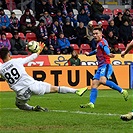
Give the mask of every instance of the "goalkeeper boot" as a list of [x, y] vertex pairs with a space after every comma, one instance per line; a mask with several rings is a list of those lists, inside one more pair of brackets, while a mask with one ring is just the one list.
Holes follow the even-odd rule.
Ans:
[[122, 94], [126, 102], [128, 99], [128, 94], [127, 90], [123, 90]]
[[86, 87], [84, 88], [78, 89], [76, 92], [77, 95], [81, 96], [89, 89]]
[[94, 104], [90, 102], [91, 103], [84, 104], [79, 106], [82, 108], [88, 108], [88, 107], [90, 108], [94, 108]]
[[129, 121], [133, 119], [133, 112], [129, 112], [128, 114], [122, 115], [119, 117], [124, 121]]
[[44, 112], [48, 112], [48, 110], [49, 109], [45, 108], [42, 107], [38, 105], [34, 107], [33, 106], [33, 111], [39, 111], [42, 112], [40, 111]]

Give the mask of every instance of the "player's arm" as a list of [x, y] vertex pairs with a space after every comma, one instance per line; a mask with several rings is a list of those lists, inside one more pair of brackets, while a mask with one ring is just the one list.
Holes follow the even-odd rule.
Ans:
[[38, 56], [42, 51], [45, 45], [44, 43], [40, 43], [39, 46], [40, 44], [40, 50], [36, 53], [34, 53], [29, 56], [25, 58], [22, 58], [22, 63], [25, 64], [37, 58]]
[[100, 46], [104, 51], [110, 58], [114, 58], [116, 56], [114, 54], [110, 53], [110, 50], [108, 46], [106, 45], [104, 45], [100, 44]]
[[133, 47], [133, 39], [127, 46], [124, 52], [123, 50], [121, 53], [121, 57], [123, 57], [124, 59], [124, 57]]
[[97, 53], [97, 49], [94, 50], [90, 52], [85, 52], [86, 57], [87, 56], [91, 56], [96, 54]]

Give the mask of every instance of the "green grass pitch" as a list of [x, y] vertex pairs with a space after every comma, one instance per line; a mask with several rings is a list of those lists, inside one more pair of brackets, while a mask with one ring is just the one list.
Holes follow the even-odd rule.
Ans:
[[15, 100], [15, 92], [0, 92], [0, 133], [56, 133], [133, 133], [133, 121], [125, 122], [120, 119], [120, 115], [127, 113], [133, 109], [133, 99], [132, 90], [128, 90], [130, 96], [128, 101], [124, 101], [122, 95], [117, 92], [113, 90], [99, 90], [97, 100], [94, 109], [87, 108], [83, 109], [79, 107], [80, 104], [89, 102], [89, 97], [90, 91], [88, 91], [81, 97], [74, 94], [46, 94], [43, 96], [34, 96], [30, 98], [29, 104], [34, 105], [38, 105], [49, 108], [49, 112], [38, 112], [24, 111], [17, 109], [14, 104]]

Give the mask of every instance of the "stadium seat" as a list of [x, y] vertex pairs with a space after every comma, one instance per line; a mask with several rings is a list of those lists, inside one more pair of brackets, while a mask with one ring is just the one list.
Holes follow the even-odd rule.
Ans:
[[12, 33], [8, 32], [6, 32], [6, 38], [10, 40], [13, 36]]
[[133, 50], [132, 48], [129, 52], [129, 54], [133, 54]]
[[118, 13], [119, 12], [123, 13], [122, 9], [117, 8], [113, 10], [113, 16], [116, 17]]
[[93, 27], [96, 27], [98, 25], [96, 21], [95, 20], [91, 20], [91, 21], [93, 25]]
[[125, 49], [125, 45], [122, 43], [118, 43], [118, 48], [122, 51], [126, 50]]
[[6, 9], [4, 9], [5, 14], [10, 18], [11, 14], [10, 10]]
[[71, 48], [72, 46], [74, 50], [79, 54], [80, 52], [79, 46], [76, 44], [70, 44]]
[[32, 32], [28, 32], [30, 33], [26, 33], [26, 40], [29, 42], [33, 40], [36, 41], [37, 39], [36, 34]]
[[109, 15], [110, 17], [109, 21], [110, 20], [114, 19], [113, 18], [113, 14], [112, 10], [108, 8], [104, 8], [103, 14]]
[[82, 54], [84, 54], [86, 52], [90, 52], [91, 50], [91, 48], [89, 44], [81, 44], [80, 49]]
[[108, 21], [104, 20], [100, 20], [101, 23], [102, 21], [102, 25], [105, 30], [107, 28], [109, 24], [108, 25]]
[[128, 9], [130, 10], [130, 14], [132, 17], [133, 19], [133, 9]]
[[34, 26], [38, 26], [39, 22], [40, 21], [36, 21], [36, 25]]
[[22, 40], [25, 40], [25, 37], [23, 33], [21, 32], [19, 32], [18, 35]]
[[19, 15], [22, 15], [22, 11], [18, 9], [14, 9], [13, 12], [17, 15], [15, 16]]

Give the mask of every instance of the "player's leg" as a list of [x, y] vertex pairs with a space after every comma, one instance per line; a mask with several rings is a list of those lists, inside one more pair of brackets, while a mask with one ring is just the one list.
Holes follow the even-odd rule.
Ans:
[[87, 107], [94, 108], [94, 104], [95, 104], [97, 98], [98, 90], [97, 89], [100, 84], [99, 80], [100, 76], [100, 70], [99, 68], [93, 78], [94, 80], [93, 79], [91, 88], [90, 97], [90, 102], [86, 104], [80, 105], [81, 108], [86, 108]]
[[45, 112], [49, 110], [47, 108], [43, 108], [38, 105], [36, 106], [35, 107], [28, 104], [27, 103], [28, 100], [21, 100], [17, 98], [16, 99], [15, 105], [19, 108], [19, 109], [29, 111], [45, 111]]
[[133, 111], [131, 112], [130, 112], [127, 114], [121, 115], [120, 118], [124, 121], [128, 121], [133, 120]]
[[122, 94], [126, 102], [128, 99], [128, 92], [127, 91], [122, 89], [122, 88], [112, 81], [107, 79], [111, 78], [110, 77], [113, 71], [112, 66], [113, 65], [107, 64], [108, 65], [104, 65], [101, 70], [100, 77], [100, 83], [109, 87], [115, 90], [116, 90]]
[[30, 88], [34, 94], [39, 95], [44, 95], [46, 93], [74, 93], [80, 96], [82, 96], [84, 93], [85, 91], [86, 93], [87, 87], [78, 89], [74, 89], [69, 87], [63, 86], [54, 86], [48, 83], [40, 81], [35, 81], [35, 84], [31, 85]]
[[61, 93], [65, 93], [63, 94], [68, 93], [74, 93], [80, 96], [82, 96], [84, 92], [88, 91], [87, 90], [87, 87], [78, 89], [74, 89], [69, 87], [64, 86], [60, 86], [56, 87], [58, 86], [52, 86], [51, 84], [50, 93], [57, 93], [55, 92]]

